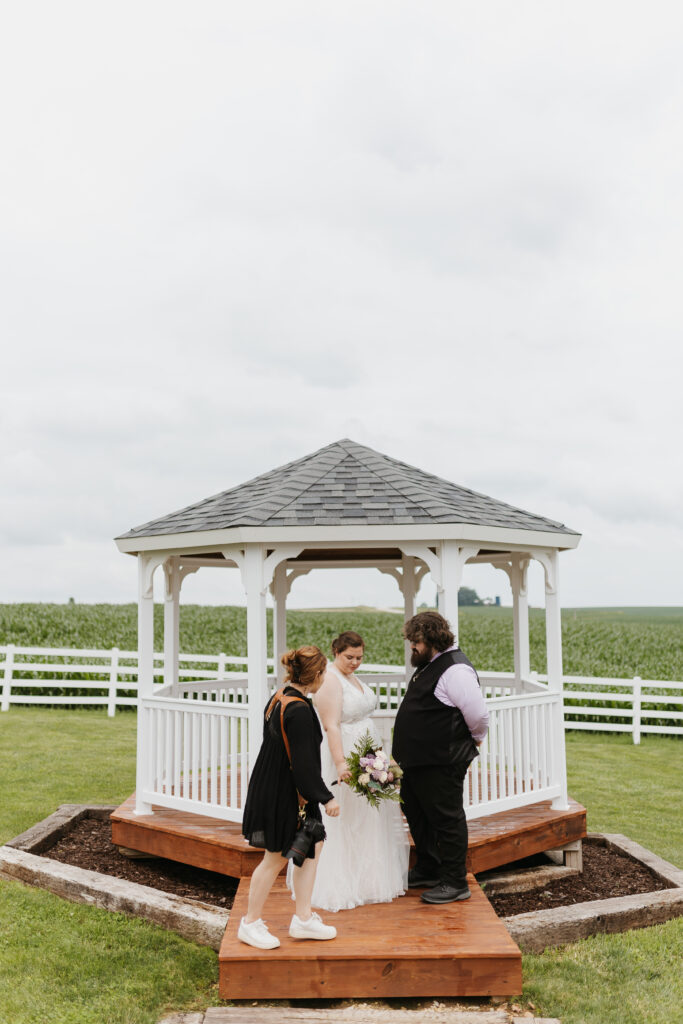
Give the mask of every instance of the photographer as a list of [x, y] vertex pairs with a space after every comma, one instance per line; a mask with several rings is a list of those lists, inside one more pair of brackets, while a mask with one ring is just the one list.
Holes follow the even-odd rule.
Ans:
[[336, 936], [336, 929], [323, 923], [318, 915], [311, 912], [311, 898], [321, 845], [325, 835], [320, 808], [323, 803], [326, 814], [334, 817], [339, 814], [339, 805], [321, 778], [320, 746], [322, 735], [317, 716], [308, 697], [317, 692], [323, 682], [328, 660], [316, 646], [307, 646], [285, 653], [281, 660], [287, 671], [285, 686], [269, 703], [264, 712], [263, 742], [250, 780], [243, 818], [243, 834], [251, 846], [265, 849], [264, 858], [251, 877], [247, 915], [240, 922], [238, 938], [247, 944], [268, 950], [281, 944], [269, 931], [261, 916], [266, 899], [288, 856], [294, 861], [293, 885], [297, 909], [288, 931], [292, 938], [331, 939]]

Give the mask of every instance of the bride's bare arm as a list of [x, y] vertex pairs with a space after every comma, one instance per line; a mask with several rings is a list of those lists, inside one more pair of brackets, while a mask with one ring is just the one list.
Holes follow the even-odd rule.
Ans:
[[321, 688], [315, 695], [314, 702], [325, 730], [331, 755], [337, 771], [338, 781], [342, 782], [349, 776], [342, 744], [340, 725], [342, 712], [342, 704], [343, 698], [341, 684], [334, 674], [328, 671]]

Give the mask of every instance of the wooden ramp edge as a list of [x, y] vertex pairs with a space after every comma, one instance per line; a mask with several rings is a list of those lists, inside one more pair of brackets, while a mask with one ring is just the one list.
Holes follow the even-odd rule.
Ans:
[[[111, 814], [112, 838], [114, 844], [238, 878], [248, 877], [262, 858], [262, 852], [248, 846], [241, 833], [241, 825], [202, 815], [157, 807], [151, 815], [134, 815], [135, 799], [134, 794]], [[553, 810], [547, 801], [468, 821], [469, 835], [468, 869], [477, 874], [586, 837], [586, 810], [571, 799], [566, 811]]]
[[292, 940], [287, 933], [295, 905], [283, 881], [279, 881], [269, 897], [264, 914], [270, 929], [282, 942], [276, 950], [257, 950], [237, 940], [238, 923], [246, 911], [249, 880], [241, 880], [219, 954], [219, 992], [222, 999], [346, 998], [508, 996], [522, 993], [521, 952], [471, 874], [469, 878], [472, 899], [436, 907], [421, 902], [419, 891], [413, 890], [388, 904], [373, 904], [335, 913], [322, 913], [324, 921], [337, 927], [337, 938], [330, 941]]

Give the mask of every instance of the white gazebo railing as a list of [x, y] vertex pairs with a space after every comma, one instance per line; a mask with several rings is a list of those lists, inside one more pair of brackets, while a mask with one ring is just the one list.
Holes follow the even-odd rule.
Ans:
[[141, 699], [139, 710], [147, 751], [142, 773], [142, 798], [147, 802], [161, 806], [236, 821], [241, 821], [248, 775], [248, 706], [246, 702], [155, 697]]
[[[229, 821], [241, 821], [248, 775], [249, 733], [247, 679], [234, 678], [180, 683], [178, 697], [170, 696], [171, 687], [160, 688], [153, 697], [140, 697], [140, 714], [147, 755], [142, 766], [141, 796], [145, 803], [208, 815]], [[513, 674], [487, 673], [480, 676], [490, 714], [489, 733], [471, 767], [464, 805], [469, 819], [545, 800], [566, 797], [564, 763], [557, 753], [556, 730], [562, 728], [562, 695], [533, 680], [524, 680], [521, 693], [517, 691]], [[363, 679], [377, 691], [379, 706], [374, 716], [383, 741], [389, 748], [396, 711], [406, 687], [404, 671], [364, 672]], [[271, 692], [277, 684], [272, 675], [267, 679]]]

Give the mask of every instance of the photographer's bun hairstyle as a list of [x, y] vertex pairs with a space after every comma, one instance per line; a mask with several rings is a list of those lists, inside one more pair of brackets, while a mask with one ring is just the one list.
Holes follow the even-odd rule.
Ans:
[[317, 646], [307, 645], [295, 650], [289, 650], [281, 658], [281, 662], [286, 670], [285, 685], [292, 684], [306, 688], [310, 687], [319, 675], [327, 669], [327, 658]]
[[353, 648], [360, 647], [364, 649], [365, 645], [363, 639], [358, 633], [351, 631], [345, 631], [332, 641], [331, 649], [335, 657], [348, 648]]

